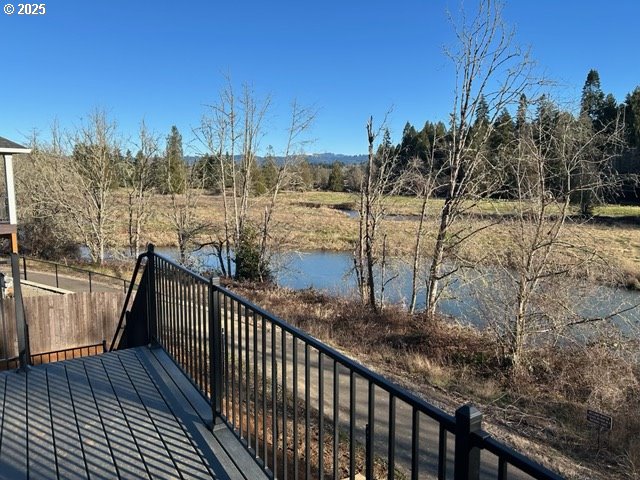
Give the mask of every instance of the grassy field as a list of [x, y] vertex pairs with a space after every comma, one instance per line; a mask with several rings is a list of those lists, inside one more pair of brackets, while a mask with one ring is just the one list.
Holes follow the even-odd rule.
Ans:
[[[358, 199], [356, 194], [325, 192], [283, 192], [274, 217], [272, 236], [281, 249], [302, 251], [319, 250], [351, 251], [357, 238], [358, 221], [345, 210], [357, 209]], [[620, 282], [630, 285], [640, 284], [640, 207], [630, 206], [605, 205], [596, 209], [596, 218], [588, 223], [581, 220], [568, 222], [566, 235], [593, 251], [622, 276]], [[477, 235], [456, 253], [463, 258], [490, 264], [503, 252], [509, 251], [517, 234], [513, 222], [505, 221], [514, 211], [514, 203], [504, 200], [482, 202], [460, 221], [460, 226], [473, 228], [481, 224], [496, 223]], [[409, 254], [412, 249], [421, 202], [416, 198], [395, 196], [388, 199], [386, 205], [387, 220], [381, 223], [380, 235], [387, 235], [390, 255], [400, 256]], [[168, 214], [171, 209], [169, 197], [157, 195], [152, 198], [152, 213], [143, 237], [143, 243], [152, 242], [160, 246], [173, 246], [177, 244]], [[222, 230], [223, 220], [221, 196], [203, 194], [198, 201], [197, 218], [208, 227], [198, 240], [203, 242], [211, 240]], [[432, 245], [441, 200], [431, 200], [428, 206], [427, 235], [424, 247], [426, 257]], [[116, 226], [116, 246], [124, 249], [127, 244], [127, 229], [123, 195], [118, 197], [121, 211], [118, 215], [119, 222]], [[251, 210], [256, 221], [260, 220], [267, 197], [253, 199]]]

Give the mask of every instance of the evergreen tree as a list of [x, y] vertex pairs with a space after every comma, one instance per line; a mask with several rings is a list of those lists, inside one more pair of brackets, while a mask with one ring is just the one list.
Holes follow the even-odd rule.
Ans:
[[485, 97], [481, 95], [479, 100], [477, 106], [475, 114], [475, 126], [486, 126], [489, 122], [489, 107]]
[[298, 168], [298, 173], [300, 181], [298, 188], [304, 191], [310, 190], [314, 188], [314, 174], [312, 170], [311, 166], [306, 158], [299, 163]]
[[[401, 168], [409, 164], [410, 161], [415, 158], [420, 158], [424, 159], [424, 153], [420, 147], [420, 141], [418, 133], [414, 127], [408, 122], [407, 122], [403, 130], [403, 134], [398, 153], [399, 157], [398, 165]], [[384, 145], [384, 138], [383, 143]]]
[[600, 77], [597, 70], [591, 69], [588, 74], [582, 91], [581, 108], [581, 115], [589, 117], [594, 125], [600, 120], [605, 100], [605, 96], [601, 88]]
[[266, 191], [272, 191], [275, 187], [278, 180], [279, 173], [279, 169], [275, 159], [272, 155], [268, 155], [265, 159], [263, 164], [261, 168], [261, 172], [262, 180], [264, 184]]
[[342, 192], [344, 189], [344, 178], [342, 170], [342, 167], [339, 162], [334, 162], [329, 177], [327, 187], [328, 190], [336, 192]]
[[220, 178], [221, 180], [221, 172], [219, 159], [213, 155], [209, 154], [201, 157], [197, 162], [195, 167], [201, 176], [201, 183], [206, 189], [215, 194], [219, 194], [221, 191]]
[[259, 168], [255, 157], [252, 157], [250, 161], [251, 162], [250, 173], [250, 181], [251, 189], [254, 194], [258, 196], [263, 195], [267, 192], [267, 187], [263, 175], [263, 170]]
[[505, 108], [496, 119], [495, 124], [488, 141], [490, 154], [491, 170], [497, 172], [501, 177], [502, 186], [497, 193], [501, 196], [510, 196], [515, 190], [517, 180], [509, 163], [512, 159], [515, 152], [516, 144], [516, 124], [508, 111]]
[[161, 192], [165, 194], [169, 193], [176, 194], [184, 193], [186, 189], [186, 165], [184, 159], [182, 143], [182, 137], [175, 125], [171, 127], [171, 131], [167, 138], [164, 162], [161, 169], [161, 178], [158, 186]]
[[624, 107], [625, 109], [625, 113], [626, 139], [628, 144], [633, 147], [640, 147], [640, 85], [634, 89], [634, 91], [627, 95]]
[[523, 92], [520, 97], [516, 117], [516, 122], [515, 126], [517, 131], [521, 132], [524, 127], [526, 126], [527, 120], [528, 101], [526, 96]]

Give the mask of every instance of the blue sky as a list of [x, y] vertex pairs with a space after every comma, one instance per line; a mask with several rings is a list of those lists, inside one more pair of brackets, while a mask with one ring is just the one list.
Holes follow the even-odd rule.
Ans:
[[[273, 144], [278, 150], [291, 99], [318, 108], [318, 116], [310, 136], [315, 139], [308, 151], [353, 154], [366, 152], [365, 124], [369, 114], [380, 120], [392, 106], [389, 124], [397, 141], [407, 120], [419, 128], [428, 120], [446, 119], [451, 106], [453, 79], [451, 65], [442, 52], [453, 40], [445, 10], [457, 10], [460, 2], [448, 0], [288, 1], [215, 2], [208, 0], [181, 1], [58, 0], [47, 3], [45, 16], [0, 15], [0, 33], [2, 69], [0, 76], [0, 135], [22, 142], [33, 128], [45, 133], [54, 119], [65, 129], [73, 129], [91, 109], [104, 108], [118, 123], [124, 136], [134, 136], [141, 118], [164, 137], [175, 123], [188, 143], [208, 103], [214, 102], [227, 72], [236, 84], [249, 81], [259, 94], [272, 94], [274, 106], [262, 147]], [[589, 68], [598, 69], [604, 91], [613, 93], [618, 101], [640, 84], [640, 68], [636, 24], [640, 14], [640, 3], [636, 0], [605, 2], [590, 0], [507, 1], [503, 17], [516, 28], [518, 43], [529, 46], [542, 71], [562, 85], [564, 97], [578, 97]]]

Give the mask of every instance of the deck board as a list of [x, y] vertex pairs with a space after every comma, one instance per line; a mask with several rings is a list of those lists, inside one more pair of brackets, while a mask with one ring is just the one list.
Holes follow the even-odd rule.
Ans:
[[28, 433], [24, 427], [27, 423], [26, 400], [26, 375], [22, 373], [17, 373], [12, 381], [8, 381], [5, 388], [5, 401], [2, 436], [2, 443], [0, 447], [0, 472], [11, 472], [11, 477], [18, 479], [27, 478], [28, 455], [27, 441]]
[[48, 383], [50, 407], [52, 418], [55, 449], [59, 477], [74, 480], [87, 479], [88, 477], [84, 453], [81, 442], [76, 418], [71, 399], [64, 361], [51, 365], [46, 369]]
[[69, 384], [71, 397], [76, 415], [80, 436], [84, 446], [87, 468], [90, 478], [107, 480], [116, 476], [117, 472], [110, 446], [107, 440], [103, 424], [99, 415], [96, 403], [93, 396], [84, 367], [83, 362], [70, 362], [65, 366]]
[[142, 347], [127, 350], [32, 367], [27, 372], [13, 371], [0, 373], [0, 479], [42, 479], [61, 478], [74, 480], [123, 478], [130, 479], [168, 478], [205, 479], [267, 478], [231, 431], [222, 432], [219, 425], [213, 434], [209, 429], [211, 414], [209, 404], [175, 365], [163, 350]]
[[117, 470], [121, 478], [148, 478], [148, 472], [138, 446], [112, 387], [106, 375], [106, 371], [102, 361], [99, 357], [88, 357], [84, 363], [92, 389], [96, 398], [97, 409], [104, 422], [107, 437], [111, 446]]
[[29, 395], [27, 407], [28, 411], [28, 424], [30, 451], [28, 461], [29, 478], [36, 480], [48, 480], [57, 476], [56, 460], [53, 433], [53, 428], [49, 400], [49, 395], [46, 370], [35, 369], [27, 376], [27, 386]]

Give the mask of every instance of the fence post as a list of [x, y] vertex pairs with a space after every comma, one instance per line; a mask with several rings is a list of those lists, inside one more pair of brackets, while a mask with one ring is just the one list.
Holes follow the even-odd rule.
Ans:
[[11, 261], [14, 293], [16, 320], [19, 361], [20, 369], [25, 370], [30, 363], [30, 356], [29, 341], [28, 326], [26, 322], [22, 295], [21, 291], [20, 274], [19, 258], [17, 254], [11, 252]]
[[474, 407], [470, 405], [464, 405], [456, 410], [455, 415], [456, 422], [455, 437], [454, 480], [478, 480], [480, 471], [480, 449], [473, 444], [472, 438], [472, 434], [480, 431], [482, 422], [482, 413]]
[[222, 412], [222, 390], [223, 380], [222, 375], [223, 353], [222, 330], [220, 308], [220, 293], [214, 283], [214, 279], [210, 278], [208, 287], [209, 295], [208, 301], [209, 323], [209, 330], [210, 374], [211, 401], [212, 415], [213, 416], [212, 429], [219, 422]]
[[56, 288], [59, 288], [59, 281], [58, 268], [58, 264], [56, 263], [54, 264], [55, 268], [55, 272], [56, 284]]
[[147, 309], [148, 320], [147, 324], [148, 330], [148, 336], [149, 344], [153, 345], [157, 343], [157, 327], [156, 304], [156, 281], [154, 245], [149, 243], [148, 247], [147, 258]]
[[27, 276], [27, 272], [26, 257], [24, 256], [22, 257], [23, 269], [23, 274], [25, 282], [27, 280], [28, 280]]

